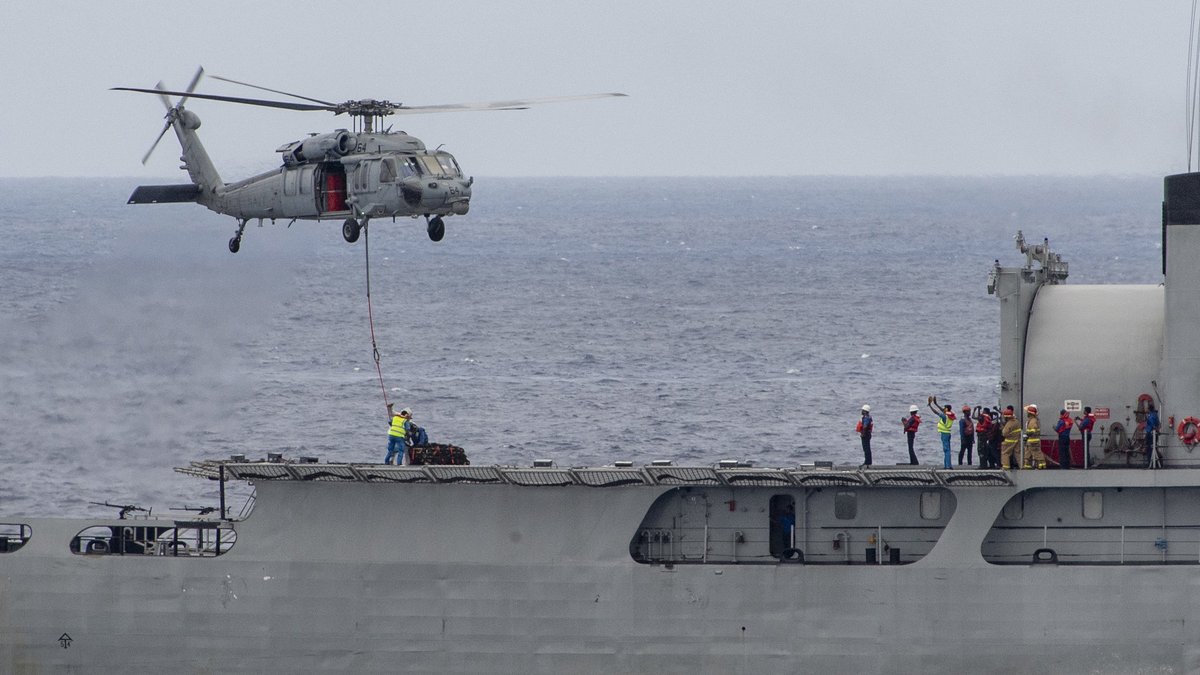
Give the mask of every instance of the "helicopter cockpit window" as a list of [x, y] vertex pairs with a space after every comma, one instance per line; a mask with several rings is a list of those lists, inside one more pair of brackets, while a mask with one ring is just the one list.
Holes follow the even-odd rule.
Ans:
[[437, 158], [442, 168], [444, 175], [451, 176], [461, 176], [461, 171], [453, 157], [450, 154], [438, 153]]
[[396, 167], [395, 160], [391, 158], [385, 158], [381, 161], [380, 168], [380, 183], [390, 183], [395, 181], [396, 177]]
[[444, 173], [442, 167], [435, 156], [429, 155], [420, 155], [419, 159], [426, 173], [435, 176], [440, 176]]
[[399, 170], [402, 178], [407, 178], [421, 176], [421, 171], [414, 157], [405, 157], [400, 159]]

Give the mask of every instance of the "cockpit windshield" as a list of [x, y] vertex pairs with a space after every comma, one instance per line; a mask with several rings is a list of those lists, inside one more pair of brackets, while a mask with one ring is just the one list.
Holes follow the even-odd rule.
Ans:
[[450, 154], [442, 152], [432, 154], [419, 156], [421, 163], [427, 174], [448, 178], [461, 177], [461, 172], [455, 160]]

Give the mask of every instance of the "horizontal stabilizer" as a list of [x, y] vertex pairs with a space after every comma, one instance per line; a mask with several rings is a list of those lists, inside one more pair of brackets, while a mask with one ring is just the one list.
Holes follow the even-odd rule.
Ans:
[[160, 185], [138, 186], [128, 200], [127, 204], [143, 204], [187, 202], [195, 202], [200, 193], [200, 187], [193, 184], [183, 184], [181, 185]]

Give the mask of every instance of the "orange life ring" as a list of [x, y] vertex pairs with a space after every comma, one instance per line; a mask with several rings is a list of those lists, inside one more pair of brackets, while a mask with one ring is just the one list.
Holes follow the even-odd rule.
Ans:
[[1177, 434], [1181, 442], [1189, 446], [1196, 445], [1200, 440], [1200, 419], [1190, 416], [1183, 419], [1179, 424], [1177, 428]]

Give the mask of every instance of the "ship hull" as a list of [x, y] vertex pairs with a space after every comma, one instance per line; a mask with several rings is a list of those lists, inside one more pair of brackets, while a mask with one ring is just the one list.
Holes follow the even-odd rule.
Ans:
[[[71, 553], [65, 543], [93, 520], [30, 520], [33, 535], [23, 549], [0, 557], [0, 660], [8, 673], [215, 672], [764, 673], [827, 672], [1194, 672], [1200, 668], [1198, 565], [993, 565], [981, 558], [979, 545], [1005, 503], [1020, 490], [1062, 484], [1038, 474], [1007, 488], [956, 488], [957, 509], [932, 551], [914, 563], [901, 565], [732, 564], [645, 564], [631, 556], [631, 540], [652, 505], [668, 490], [661, 486], [619, 488], [263, 483], [254, 514], [237, 525], [237, 544], [219, 557], [91, 556]], [[1067, 482], [1095, 486], [1130, 470], [1074, 473]], [[1162, 488], [1188, 487], [1179, 471]]]

